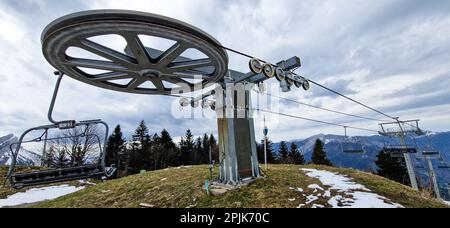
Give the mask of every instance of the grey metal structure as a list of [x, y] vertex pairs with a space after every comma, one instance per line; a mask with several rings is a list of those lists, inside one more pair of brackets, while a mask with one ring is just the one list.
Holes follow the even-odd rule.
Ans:
[[422, 158], [426, 160], [428, 170], [428, 174], [430, 179], [430, 183], [432, 186], [435, 194], [437, 198], [442, 200], [436, 173], [433, 164], [432, 159], [442, 159], [440, 152], [436, 151], [423, 151], [422, 154]]
[[[169, 18], [153, 14], [130, 11], [116, 10], [98, 10], [76, 13], [63, 17], [53, 22], [45, 28], [42, 37], [43, 53], [49, 63], [57, 69], [69, 76], [85, 83], [103, 88], [122, 92], [144, 94], [170, 95], [173, 90], [181, 90], [188, 89], [193, 90], [202, 89], [204, 85], [221, 80], [227, 71], [228, 58], [226, 53], [220, 46], [219, 42], [204, 32], [188, 24]], [[153, 57], [144, 46], [141, 40], [140, 35], [146, 35], [176, 41], [174, 45], [157, 57]], [[104, 46], [89, 39], [93, 37], [112, 34], [121, 36], [126, 40], [131, 56]], [[76, 58], [68, 55], [67, 50], [72, 47], [80, 48], [109, 60], [107, 61]], [[208, 57], [197, 60], [177, 61], [181, 54], [189, 49], [196, 49]], [[87, 68], [107, 71], [99, 74], [90, 74], [79, 68]], [[163, 82], [171, 83], [175, 85], [180, 84], [189, 88], [180, 87], [167, 88]], [[145, 88], [139, 87], [148, 81], [152, 82], [155, 88]], [[202, 82], [194, 83], [184, 79], [192, 79], [197, 77], [203, 78]], [[131, 80], [126, 85], [115, 83], [114, 80], [126, 80]]]
[[[228, 69], [228, 56], [225, 48], [214, 38], [198, 28], [177, 20], [149, 13], [120, 10], [96, 10], [72, 14], [56, 20], [46, 27], [41, 38], [44, 56], [52, 66], [67, 75], [82, 82], [102, 88], [121, 92], [154, 95], [164, 95], [181, 97], [180, 105], [196, 107], [200, 105], [204, 108], [210, 107], [217, 112], [220, 158], [220, 182], [235, 185], [248, 178], [258, 178], [260, 174], [256, 150], [253, 114], [250, 93], [253, 86], [275, 76], [279, 81], [284, 92], [290, 91], [293, 86], [309, 89], [309, 81], [289, 72], [301, 66], [300, 58], [294, 57], [274, 65], [252, 58], [250, 66], [252, 73], [242, 73]], [[95, 42], [90, 38], [105, 35], [117, 35], [125, 39], [127, 46], [123, 53]], [[167, 39], [176, 43], [167, 50], [158, 50], [144, 45], [140, 37], [143, 35]], [[70, 56], [67, 52], [70, 47], [79, 48], [107, 60], [86, 59]], [[215, 91], [206, 93], [196, 98], [183, 97], [186, 92], [203, 89], [212, 83], [219, 83], [218, 87]], [[185, 51], [191, 49], [197, 50], [207, 57], [202, 59], [190, 59], [182, 56]], [[95, 74], [86, 72], [83, 68], [101, 70], [105, 72]], [[151, 81], [155, 88], [146, 88], [141, 85]], [[214, 102], [206, 99], [213, 95], [217, 98]], [[130, 80], [125, 84], [117, 83], [118, 80]], [[190, 80], [200, 78], [200, 83]], [[173, 84], [171, 88], [166, 87], [166, 83]]]
[[[106, 154], [105, 150], [109, 132], [109, 126], [104, 122], [100, 120], [90, 120], [78, 122], [74, 120], [56, 121], [53, 117], [53, 112], [60, 85], [64, 74], [59, 73], [48, 113], [48, 119], [52, 124], [35, 127], [27, 130], [20, 136], [18, 143], [15, 144], [15, 151], [11, 146], [12, 159], [7, 176], [7, 179], [13, 188], [21, 188], [31, 186], [74, 180], [90, 178], [98, 178], [104, 176], [109, 176], [105, 166], [105, 160]], [[51, 129], [56, 129], [65, 130], [83, 126], [87, 127], [98, 124], [103, 125], [105, 129], [104, 145], [99, 147], [100, 151], [98, 163], [94, 165], [90, 165], [67, 168], [61, 168], [57, 169], [26, 173], [17, 173], [16, 170], [17, 159], [23, 143], [31, 142], [44, 141], [44, 150], [49, 139], [47, 132]], [[30, 141], [24, 141], [25, 136], [34, 131], [39, 131], [44, 129], [44, 133], [42, 136]]]
[[365, 154], [366, 152], [364, 146], [363, 146], [360, 144], [359, 143], [355, 145], [349, 141], [350, 139], [347, 134], [347, 128], [349, 128], [345, 126], [344, 129], [344, 140], [341, 144], [342, 150], [343, 153], [348, 154]]
[[411, 153], [417, 153], [417, 149], [408, 147], [406, 143], [406, 137], [408, 134], [423, 135], [423, 131], [419, 127], [419, 120], [413, 120], [403, 121], [397, 120], [397, 122], [393, 122], [383, 123], [380, 124], [381, 130], [380, 135], [394, 137], [398, 137], [400, 141], [400, 147], [396, 148], [390, 148], [395, 150], [397, 154], [403, 155], [405, 160], [409, 176], [411, 185], [415, 190], [420, 190], [418, 185], [415, 171], [412, 162]]

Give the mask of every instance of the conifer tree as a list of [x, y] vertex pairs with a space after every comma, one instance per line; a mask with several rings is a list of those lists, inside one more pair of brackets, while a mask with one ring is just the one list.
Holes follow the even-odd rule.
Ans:
[[208, 164], [210, 163], [209, 156], [210, 146], [212, 151], [212, 145], [210, 145], [210, 139], [208, 135], [206, 134], [205, 133], [202, 139], [202, 155], [200, 160], [200, 164]]
[[[275, 164], [276, 162], [276, 158], [274, 155], [273, 144], [269, 139], [267, 142], [267, 162], [270, 164]], [[257, 151], [258, 159], [260, 163], [264, 163], [265, 162], [264, 153], [264, 141], [262, 141], [262, 143], [257, 145]]]
[[219, 161], [219, 150], [218, 143], [216, 139], [212, 133], [209, 138], [209, 143], [212, 149], [212, 160], [217, 164]]
[[194, 138], [191, 131], [189, 130], [187, 130], [186, 134], [182, 139], [180, 143], [180, 148], [181, 158], [180, 163], [183, 165], [191, 165], [193, 161]]
[[319, 139], [317, 139], [315, 143], [315, 144], [312, 156], [312, 163], [318, 165], [332, 166], [332, 163], [328, 160], [326, 152], [324, 150], [324, 146], [323, 142]]
[[120, 173], [120, 170], [125, 170], [127, 162], [127, 159], [126, 142], [123, 136], [120, 125], [117, 125], [112, 134], [109, 138], [107, 142], [107, 145], [105, 151], [106, 151], [106, 155], [105, 162], [107, 166], [115, 166], [118, 170], [116, 171]]
[[285, 141], [281, 141], [279, 151], [279, 163], [284, 164], [288, 163], [289, 153], [288, 147], [286, 142]]
[[297, 145], [295, 143], [291, 143], [289, 155], [290, 160], [292, 164], [300, 165], [304, 165], [306, 161], [305, 160], [304, 155], [301, 153], [300, 152]]
[[375, 163], [378, 167], [377, 174], [384, 177], [403, 184], [406, 185], [410, 185], [410, 181], [404, 158], [395, 158], [390, 155], [387, 151], [383, 150], [382, 149], [377, 156], [377, 161], [376, 159]]
[[168, 131], [164, 129], [161, 133], [161, 144], [162, 144], [165, 151], [162, 161], [163, 162], [163, 166], [162, 168], [178, 166], [178, 162], [181, 158], [180, 157], [179, 151], [176, 145], [173, 141], [173, 140]]
[[197, 165], [202, 164], [203, 156], [202, 138], [200, 137], [198, 137], [195, 141], [193, 152], [193, 160], [192, 164], [194, 165]]
[[129, 168], [132, 173], [138, 173], [142, 170], [151, 170], [151, 153], [150, 149], [151, 139], [149, 135], [149, 131], [145, 123], [145, 121], [141, 121], [133, 136], [133, 140], [131, 146], [131, 150], [129, 154]]

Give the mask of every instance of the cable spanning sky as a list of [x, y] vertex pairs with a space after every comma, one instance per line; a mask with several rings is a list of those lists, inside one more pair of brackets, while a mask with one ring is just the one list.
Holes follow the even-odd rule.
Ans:
[[[296, 55], [301, 57], [303, 65], [297, 72], [393, 116], [399, 116], [403, 119], [422, 119], [422, 128], [435, 131], [450, 131], [450, 32], [450, 1], [397, 0], [363, 1], [358, 0], [302, 1], [293, 0], [269, 1], [243, 0], [239, 1], [183, 0], [140, 1], [104, 0], [76, 0], [68, 1], [46, 0], [1, 0], [0, 7], [0, 135], [11, 133], [18, 134], [30, 127], [47, 123], [46, 114], [55, 80], [52, 67], [44, 60], [40, 45], [40, 35], [45, 26], [56, 18], [78, 11], [93, 9], [124, 9], [144, 11], [172, 17], [194, 25], [211, 34], [225, 46], [256, 56], [274, 63]], [[176, 138], [182, 135], [189, 128], [197, 135], [217, 132], [215, 118], [197, 119], [179, 119], [172, 116], [174, 110], [172, 103], [177, 102], [176, 98], [127, 94], [104, 90], [83, 84], [70, 78], [65, 78], [55, 110], [55, 118], [60, 119], [91, 119], [102, 118], [111, 125], [121, 124], [127, 136], [131, 134], [140, 120], [145, 120], [152, 132], [159, 132], [165, 128]], [[317, 124], [289, 118], [267, 115], [271, 137], [274, 141], [306, 138], [318, 133], [343, 134], [343, 128]], [[280, 96], [333, 110], [379, 119], [384, 117], [315, 86], [308, 92], [298, 89]], [[334, 114], [285, 100], [280, 103], [280, 112], [315, 119], [358, 126], [377, 130], [377, 122]], [[248, 71], [248, 59], [229, 53], [230, 68], [244, 72]], [[256, 119], [257, 137], [262, 138], [262, 114]], [[348, 135], [365, 135], [371, 132], [350, 131]], [[273, 79], [268, 83], [277, 83]]]

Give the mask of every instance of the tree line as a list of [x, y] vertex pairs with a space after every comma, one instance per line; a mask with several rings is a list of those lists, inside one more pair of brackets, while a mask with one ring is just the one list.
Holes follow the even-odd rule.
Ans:
[[[268, 140], [267, 143], [267, 162], [270, 164], [288, 164], [303, 165], [307, 164], [306, 160], [304, 156], [305, 151], [300, 151], [296, 143], [290, 143], [290, 145], [285, 141], [280, 141], [280, 146], [276, 154], [274, 150], [272, 141]], [[318, 138], [314, 147], [310, 164], [333, 166], [329, 159], [328, 161], [327, 155], [325, 151], [323, 142]], [[265, 159], [264, 154], [264, 142], [257, 145], [258, 159], [260, 163], [264, 163]]]
[[171, 167], [206, 164], [210, 164], [210, 150], [212, 161], [218, 161], [219, 157], [217, 141], [213, 135], [204, 134], [202, 137], [195, 137], [189, 129], [182, 138], [179, 143], [175, 143], [167, 130], [163, 130], [160, 134], [152, 134], [146, 125], [145, 121], [141, 121], [134, 133], [131, 140], [127, 141], [124, 137], [119, 124], [108, 140], [106, 148], [106, 157], [105, 161], [107, 166], [115, 166], [118, 170], [118, 176], [125, 176], [139, 173], [143, 170], [148, 171], [157, 170]]
[[[160, 134], [151, 134], [144, 121], [141, 121], [139, 125], [134, 132], [132, 138], [129, 142], [124, 138], [120, 125], [116, 126], [112, 134], [108, 140], [106, 150], [106, 166], [115, 166], [118, 170], [118, 176], [125, 176], [139, 173], [143, 170], [148, 171], [156, 170], [184, 165], [191, 165], [210, 164], [210, 149], [211, 151], [211, 160], [218, 164], [219, 156], [218, 143], [214, 135], [205, 134], [201, 137], [195, 137], [189, 129], [181, 139], [179, 143], [175, 143], [167, 130], [163, 130]], [[279, 150], [275, 154], [272, 141], [267, 140], [267, 160], [269, 164], [285, 164], [306, 165], [306, 160], [303, 153], [299, 148], [297, 144], [281, 141]], [[322, 141], [317, 140], [312, 157], [311, 164], [324, 165], [333, 165], [327, 158]], [[264, 143], [256, 143], [258, 159], [260, 163], [264, 163]]]
[[[108, 140], [106, 150], [106, 165], [118, 168], [118, 176], [125, 176], [138, 173], [144, 170], [149, 171], [184, 165], [197, 165], [210, 163], [210, 149], [211, 151], [211, 159], [217, 163], [219, 162], [219, 151], [217, 141], [214, 135], [205, 134], [201, 137], [195, 137], [189, 129], [179, 143], [175, 143], [167, 130], [163, 130], [160, 134], [151, 134], [144, 121], [141, 121], [130, 141], [127, 141], [122, 134], [120, 125], [117, 126]], [[406, 185], [410, 185], [405, 162], [403, 158], [393, 158], [385, 151], [383, 150], [378, 153], [376, 163], [378, 169], [374, 174], [382, 176]], [[303, 165], [307, 164], [304, 154], [305, 151], [301, 151], [295, 143], [280, 142], [280, 146], [277, 152], [273, 149], [273, 141], [267, 140], [267, 162], [270, 164], [288, 164]], [[328, 158], [322, 141], [318, 138], [315, 143], [309, 164], [333, 166], [332, 162]], [[257, 143], [256, 144], [258, 159], [260, 163], [264, 163], [265, 159], [264, 152], [264, 142]], [[78, 149], [71, 149], [74, 151], [80, 150]], [[57, 157], [52, 158], [58, 161]]]

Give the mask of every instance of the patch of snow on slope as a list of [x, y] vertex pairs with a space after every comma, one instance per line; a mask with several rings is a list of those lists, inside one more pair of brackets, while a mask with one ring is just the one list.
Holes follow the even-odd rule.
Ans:
[[324, 191], [324, 189], [318, 185], [316, 184], [312, 184], [307, 187], [310, 189], [317, 189], [323, 191]]
[[55, 199], [60, 197], [66, 195], [82, 190], [85, 187], [77, 187], [66, 185], [59, 186], [55, 186], [31, 189], [24, 192], [17, 193], [8, 197], [7, 199], [0, 199], [0, 207], [9, 207], [40, 202], [42, 201]]
[[363, 185], [355, 183], [349, 178], [345, 176], [325, 171], [313, 169], [300, 169], [305, 172], [307, 176], [318, 179], [326, 186], [330, 187], [328, 191], [332, 190], [337, 191], [340, 195], [335, 196], [330, 199], [328, 203], [333, 207], [340, 208], [403, 208], [403, 206], [398, 204], [392, 203], [386, 203], [391, 201], [377, 194], [373, 193]]
[[307, 176], [318, 179], [325, 185], [327, 186], [331, 186], [331, 189], [340, 192], [346, 192], [352, 190], [354, 190], [371, 191], [362, 185], [351, 181], [350, 178], [340, 175], [336, 174], [326, 171], [311, 169], [301, 169], [306, 172]]

